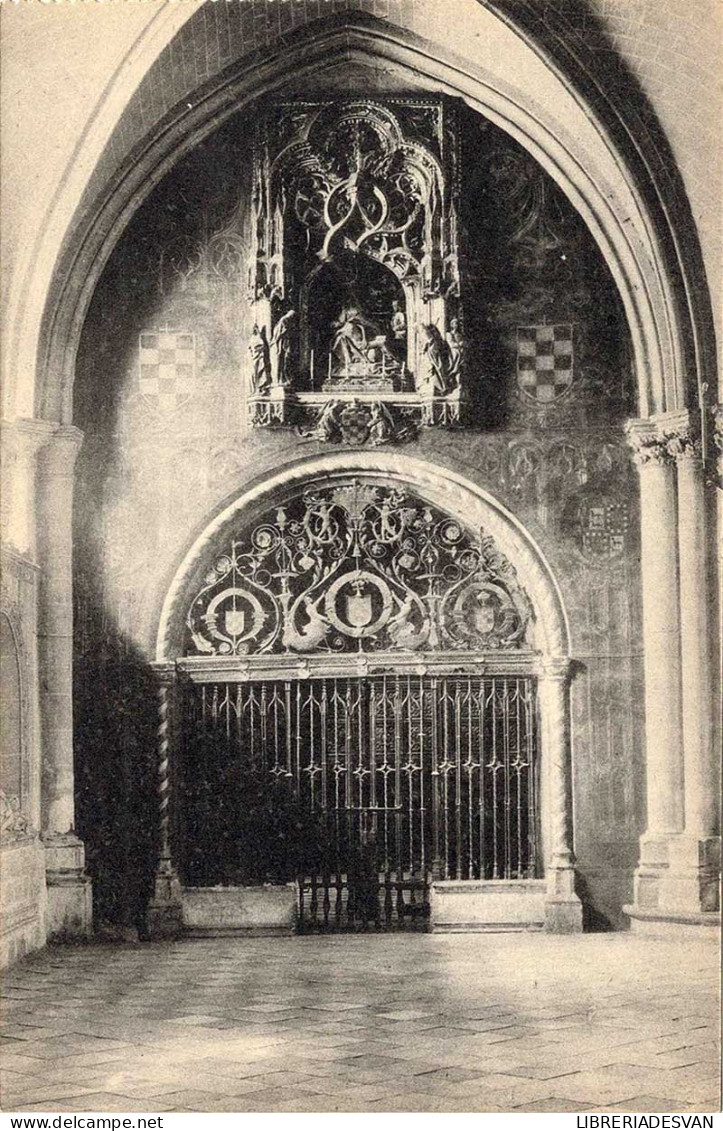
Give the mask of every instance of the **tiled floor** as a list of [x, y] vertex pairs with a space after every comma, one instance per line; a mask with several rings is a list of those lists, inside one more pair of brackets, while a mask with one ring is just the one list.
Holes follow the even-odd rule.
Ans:
[[686, 1112], [719, 1110], [718, 1059], [718, 954], [715, 945], [607, 934], [564, 938], [533, 934], [363, 936], [250, 939], [225, 938], [131, 947], [52, 948], [14, 968], [7, 977], [3, 1022], [3, 1109], [9, 1111], [113, 1112], [382, 1111], [480, 1112], [501, 1111], [623, 1111]]

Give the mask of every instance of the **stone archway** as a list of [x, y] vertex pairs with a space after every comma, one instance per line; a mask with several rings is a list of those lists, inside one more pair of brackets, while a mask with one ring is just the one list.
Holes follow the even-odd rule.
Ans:
[[[576, 122], [588, 120], [587, 146], [561, 126], [559, 113], [540, 112], [470, 61], [383, 25], [353, 19], [348, 26], [319, 23], [292, 45], [283, 61], [264, 58], [211, 82], [189, 114], [183, 106], [145, 140], [135, 169], [125, 166], [112, 191], [106, 184], [86, 213], [87, 225], [59, 251], [72, 223], [66, 219], [41, 253], [40, 286], [25, 277], [25, 291], [40, 297], [19, 314], [16, 412], [66, 421], [70, 420], [75, 353], [87, 306], [109, 253], [149, 186], [228, 115], [280, 82], [280, 68], [297, 65], [300, 76], [324, 67], [342, 50], [345, 59], [369, 66], [380, 60], [403, 76], [413, 72], [482, 111], [521, 141], [566, 191], [599, 242], [622, 293], [635, 343], [640, 415], [663, 414], [661, 419], [640, 421], [646, 465], [642, 478], [651, 520], [645, 528], [644, 560], [659, 563], [671, 616], [667, 620], [651, 605], [645, 628], [650, 693], [647, 706], [650, 767], [662, 763], [667, 784], [680, 782], [682, 710], [686, 718], [686, 776], [691, 781], [702, 763], [707, 774], [714, 745], [695, 736], [698, 704], [713, 701], [710, 656], [705, 630], [699, 634], [697, 649], [684, 648], [680, 671], [681, 602], [690, 625], [705, 624], [707, 573], [699, 570], [683, 596], [677, 580], [695, 576], [680, 565], [689, 542], [676, 525], [676, 498], [690, 501], [679, 513], [692, 516], [696, 532], [704, 528], [706, 519], [700, 452], [695, 446], [695, 420], [670, 411], [691, 402], [691, 390], [697, 377], [696, 348], [705, 313], [698, 320], [675, 299], [676, 279], [662, 252], [668, 233], [612, 139], [584, 99], [577, 100], [550, 67], [547, 77], [560, 97], [576, 103]], [[40, 448], [42, 507], [53, 520], [41, 534], [44, 577], [42, 638], [53, 643], [44, 695], [49, 761], [62, 768], [63, 824], [67, 825], [72, 785], [72, 744], [67, 720], [70, 716], [70, 525], [72, 462], [79, 437], [73, 427], [42, 422], [38, 427], [17, 428], [24, 454], [21, 471], [34, 470]], [[650, 867], [655, 875], [667, 868], [667, 839], [682, 832], [679, 814], [672, 823], [664, 813], [661, 847], [651, 856]], [[688, 448], [676, 451], [679, 471], [671, 463], [670, 437], [677, 434]], [[664, 641], [666, 679], [662, 684], [653, 677]], [[73, 842], [67, 871], [78, 870], [79, 847]], [[22, 550], [33, 546], [34, 531], [21, 529]], [[659, 517], [663, 515], [665, 555], [660, 556]], [[13, 529], [20, 525], [23, 499], [18, 498]], [[46, 328], [40, 329], [43, 307]]]
[[[492, 676], [503, 674], [534, 681], [539, 697], [540, 753], [539, 776], [539, 816], [542, 847], [538, 876], [544, 875], [545, 885], [517, 862], [517, 872], [489, 878], [484, 871], [450, 878], [449, 867], [432, 886], [433, 917], [452, 928], [457, 922], [482, 929], [496, 922], [542, 925], [553, 931], [581, 930], [582, 908], [575, 892], [572, 816], [572, 778], [568, 694], [571, 665], [568, 629], [558, 587], [543, 555], [520, 523], [495, 500], [467, 479], [426, 462], [387, 454], [355, 453], [352, 457], [336, 454], [299, 462], [248, 489], [216, 515], [186, 553], [170, 585], [159, 618], [155, 668], [160, 678], [159, 777], [162, 852], [151, 919], [157, 932], [178, 928], [183, 896], [172, 856], [170, 803], [174, 765], [172, 717], [178, 710], [177, 673], [184, 672], [195, 684], [221, 680], [211, 694], [229, 701], [228, 682], [236, 680], [239, 697], [251, 679], [279, 680], [357, 678], [360, 688], [379, 671], [410, 672], [420, 680], [439, 671]], [[508, 562], [530, 619], [524, 645], [510, 651], [485, 651], [484, 643], [452, 645], [452, 652], [420, 651], [406, 657], [402, 650], [366, 653], [359, 639], [359, 653], [339, 654], [309, 651], [310, 645], [276, 636], [276, 649], [267, 640], [258, 656], [252, 655], [257, 644], [235, 646], [235, 635], [218, 647], [194, 634], [189, 656], [187, 632], [196, 588], [207, 586], [210, 566], [227, 543], [238, 547], [239, 532], [255, 522], [273, 540], [270, 515], [277, 514], [284, 527], [294, 499], [326, 493], [332, 500], [352, 490], [371, 498], [389, 489], [408, 493], [468, 531], [487, 536], [498, 560]], [[245, 632], [256, 611], [260, 625], [263, 610], [242, 571], [228, 592], [250, 603], [250, 614], [232, 612], [229, 631]], [[198, 623], [217, 624], [224, 595], [219, 592]], [[326, 593], [321, 570], [312, 589], [315, 610]], [[268, 565], [258, 574], [274, 587]], [[326, 598], [327, 617], [341, 627]], [[388, 592], [387, 582], [369, 577], [370, 581]], [[343, 581], [341, 576], [328, 591], [335, 595]], [[286, 617], [290, 598], [281, 597]], [[423, 609], [413, 590], [405, 590]], [[301, 592], [290, 607], [300, 606]]]
[[[56, 216], [46, 226], [47, 247], [38, 248], [37, 267], [44, 281], [38, 292], [49, 297], [40, 333], [40, 311], [33, 306], [18, 312], [17, 334], [18, 384], [14, 411], [28, 417], [34, 403], [41, 415], [69, 420], [76, 343], [94, 286], [123, 227], [151, 187], [172, 165], [230, 113], [268, 89], [278, 87], [280, 69], [309, 74], [327, 65], [331, 56], [370, 62], [381, 59], [385, 65], [429, 80], [483, 112], [522, 143], [560, 184], [596, 237], [621, 291], [635, 343], [641, 415], [669, 410], [687, 402], [684, 343], [695, 341], [692, 357], [704, 358], [710, 351], [704, 342], [707, 313], [684, 312], [678, 305], [663, 253], [667, 239], [634, 175], [616, 149], [609, 126], [598, 118], [597, 108], [569, 90], [544, 53], [496, 13], [481, 9], [474, 18], [485, 21], [486, 35], [503, 36], [497, 48], [513, 51], [515, 67], [532, 66], [545, 90], [553, 87], [587, 138], [585, 144], [564, 125], [561, 116], [539, 106], [531, 108], [520, 95], [470, 62], [416, 37], [403, 28], [356, 16], [343, 20], [314, 20], [270, 67], [265, 61], [216, 78], [191, 109], [184, 99], [179, 120], [166, 121], [156, 137], [145, 142], [142, 153], [87, 214], [87, 222], [55, 265], [56, 282], [48, 284], [48, 260], [60, 250], [60, 237], [51, 235]], [[65, 197], [79, 191], [72, 176], [56, 205], [66, 218], [71, 202]], [[178, 15], [153, 29], [160, 37], [172, 37], [183, 17]], [[80, 256], [91, 267], [79, 288], [72, 267]], [[39, 387], [35, 391], [25, 386], [37, 363]], [[113, 105], [122, 104], [121, 90], [113, 89]], [[137, 72], [131, 67], [128, 79], [137, 84]]]

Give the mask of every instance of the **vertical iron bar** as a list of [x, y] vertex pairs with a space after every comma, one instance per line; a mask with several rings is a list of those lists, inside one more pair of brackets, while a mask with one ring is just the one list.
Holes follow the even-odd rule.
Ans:
[[511, 777], [509, 687], [508, 679], [506, 677], [503, 681], [503, 727], [504, 761], [504, 851], [505, 855], [504, 866], [504, 879], [512, 878], [511, 859]]
[[527, 682], [526, 713], [526, 731], [528, 766], [528, 865], [527, 872], [529, 877], [535, 877], [537, 869], [537, 822], [538, 818], [537, 809], [537, 747], [535, 730], [536, 708], [536, 683], [528, 678]]
[[443, 683], [442, 705], [443, 709], [443, 733], [444, 755], [443, 764], [444, 768], [443, 789], [443, 829], [444, 851], [444, 879], [450, 879], [449, 823], [450, 817], [449, 784], [449, 755], [450, 751], [449, 728], [449, 711], [448, 686], [446, 678]]
[[415, 900], [414, 891], [414, 879], [416, 874], [414, 844], [414, 757], [413, 722], [411, 676], [407, 675], [406, 703], [407, 707], [407, 717], [406, 722], [407, 736], [408, 822], [408, 861], [412, 886], [410, 898], [413, 904]]
[[492, 712], [492, 745], [493, 749], [492, 760], [492, 787], [493, 837], [493, 879], [499, 878], [498, 831], [498, 799], [497, 776], [498, 772], [497, 751], [497, 725], [498, 719], [497, 686], [497, 679], [493, 677], [491, 702]]
[[456, 857], [455, 866], [456, 879], [462, 879], [462, 821], [461, 810], [462, 796], [461, 731], [461, 684], [457, 679], [455, 687], [454, 719], [455, 741], [455, 850]]
[[297, 681], [296, 688], [296, 736], [295, 759], [295, 768], [297, 797], [301, 802], [301, 722], [302, 714], [301, 681]]
[[520, 699], [522, 682], [519, 678], [515, 681], [516, 685], [516, 743], [515, 760], [517, 768], [516, 828], [517, 836], [517, 865], [516, 874], [518, 878], [522, 878], [524, 874], [523, 869], [523, 856], [522, 783], [523, 764], [522, 759]]
[[486, 798], [485, 793], [485, 733], [485, 680], [481, 677], [478, 698], [479, 730], [478, 742], [479, 748], [478, 756], [479, 760], [479, 879], [486, 879], [485, 815]]
[[474, 819], [473, 814], [474, 810], [473, 759], [472, 755], [473, 745], [473, 687], [472, 680], [470, 677], [467, 682], [465, 705], [467, 709], [467, 779], [468, 813], [467, 830], [468, 842], [467, 865], [467, 879], [473, 879], [474, 846], [473, 842], [474, 834]]
[[285, 744], [286, 750], [285, 759], [286, 771], [289, 781], [292, 775], [292, 710], [291, 683], [288, 679], [285, 683], [285, 711], [286, 715], [285, 738]]
[[327, 763], [327, 687], [326, 680], [322, 680], [322, 685], [320, 709], [320, 752], [322, 781], [321, 786], [321, 804], [325, 814], [327, 810], [327, 774], [328, 770]]
[[423, 676], [418, 676], [419, 692], [419, 746], [420, 778], [419, 782], [420, 796], [419, 831], [420, 839], [420, 868], [422, 879], [426, 879], [426, 816], [425, 802], [424, 741], [424, 687]]
[[400, 678], [397, 674], [395, 685], [394, 712], [394, 815], [395, 855], [397, 886], [397, 917], [399, 922], [403, 922], [404, 908], [404, 899], [402, 887], [404, 878], [401, 815], [400, 807], [402, 803], [401, 763], [402, 749], [402, 706]]
[[434, 877], [439, 878], [441, 874], [440, 849], [440, 824], [439, 806], [440, 796], [438, 758], [438, 745], [439, 741], [438, 728], [439, 693], [439, 680], [434, 676], [431, 681], [431, 764], [432, 814], [432, 842], [433, 856], [432, 865]]

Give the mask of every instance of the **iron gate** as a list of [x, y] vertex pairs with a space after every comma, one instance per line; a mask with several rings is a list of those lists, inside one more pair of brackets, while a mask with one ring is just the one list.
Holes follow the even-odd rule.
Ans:
[[299, 876], [300, 930], [424, 927], [429, 911], [428, 893], [431, 879], [506, 879], [536, 876], [537, 840], [536, 690], [534, 678], [523, 676], [409, 675], [321, 678], [190, 685], [183, 770], [185, 873], [190, 884], [275, 882]]

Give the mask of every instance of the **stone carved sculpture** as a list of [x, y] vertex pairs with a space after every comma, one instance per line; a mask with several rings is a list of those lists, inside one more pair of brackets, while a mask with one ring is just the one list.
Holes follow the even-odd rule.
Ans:
[[464, 364], [465, 343], [460, 328], [459, 319], [455, 317], [450, 321], [450, 328], [446, 336], [446, 340], [448, 356], [448, 378], [450, 387], [454, 389], [460, 387]]
[[9, 796], [0, 790], [0, 834], [5, 840], [23, 836], [29, 831], [29, 823], [21, 808], [20, 798], [16, 796]]
[[[352, 432], [361, 428], [362, 414], [353, 402], [356, 395], [374, 393], [388, 410], [388, 419], [377, 409], [369, 426], [369, 443], [383, 443], [392, 438], [395, 419], [413, 403], [415, 422], [455, 426], [459, 420], [459, 403], [445, 400], [456, 389], [463, 395], [463, 345], [459, 325], [452, 326], [447, 342], [437, 329], [423, 329], [422, 318], [436, 327], [449, 325], [450, 303], [456, 316], [459, 306], [458, 218], [459, 172], [455, 103], [441, 96], [386, 98], [382, 96], [270, 104], [258, 124], [254, 150], [253, 215], [248, 295], [256, 325], [270, 327], [271, 380], [267, 383], [262, 349], [254, 334], [247, 385], [256, 402], [246, 410], [251, 424], [300, 424], [317, 407], [319, 390], [340, 401], [337, 421], [344, 443], [343, 401]], [[316, 438], [331, 439], [334, 433], [328, 414], [314, 423]], [[291, 309], [275, 322], [274, 314], [279, 303]], [[265, 413], [260, 406], [266, 399], [274, 408]]]
[[296, 313], [295, 309], [290, 309], [279, 320], [274, 328], [271, 341], [272, 371], [273, 384], [285, 387], [291, 384], [291, 363], [294, 342]]
[[270, 348], [265, 327], [254, 324], [248, 344], [248, 350], [251, 356], [252, 363], [251, 376], [251, 389], [254, 394], [261, 395], [267, 393], [271, 380], [271, 363]]
[[443, 396], [451, 391], [450, 377], [449, 353], [447, 344], [436, 326], [430, 323], [424, 325], [423, 329], [425, 340], [422, 349], [422, 361], [420, 377], [418, 384], [419, 391], [426, 397]]

